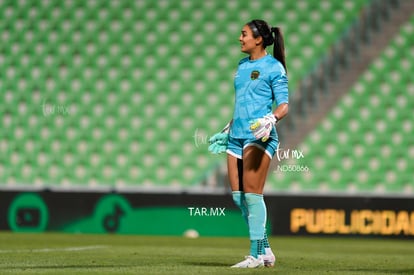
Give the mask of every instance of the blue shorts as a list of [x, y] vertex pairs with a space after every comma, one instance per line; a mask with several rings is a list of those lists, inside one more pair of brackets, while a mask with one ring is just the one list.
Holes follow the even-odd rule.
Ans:
[[249, 146], [254, 146], [262, 150], [263, 151], [272, 159], [277, 149], [279, 143], [277, 139], [270, 137], [266, 142], [262, 142], [259, 138], [259, 140], [253, 139], [243, 139], [233, 138], [229, 136], [228, 144], [226, 152], [231, 155], [239, 159], [242, 159], [244, 149]]

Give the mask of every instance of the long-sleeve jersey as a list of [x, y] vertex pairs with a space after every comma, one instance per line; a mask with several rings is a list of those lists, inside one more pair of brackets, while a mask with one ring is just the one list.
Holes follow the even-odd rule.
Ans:
[[[233, 122], [230, 131], [230, 135], [234, 138], [242, 138], [250, 139], [254, 137], [249, 128], [250, 124], [249, 121], [262, 117], [271, 112], [274, 102], [277, 106], [283, 103], [288, 103], [288, 81], [285, 69], [281, 63], [269, 54], [257, 60], [249, 60], [249, 57], [244, 58], [239, 62], [237, 71], [234, 77], [235, 99], [235, 104], [233, 116]], [[271, 137], [277, 138], [277, 133], [275, 128], [271, 132]]]

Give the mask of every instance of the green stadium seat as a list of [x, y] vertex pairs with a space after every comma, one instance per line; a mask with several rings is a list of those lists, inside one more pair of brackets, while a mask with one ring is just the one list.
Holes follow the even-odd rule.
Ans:
[[[313, 176], [311, 186], [319, 186], [320, 193], [329, 190], [334, 192], [365, 193], [382, 193], [405, 194], [412, 191], [412, 177], [414, 152], [412, 148], [413, 140], [411, 133], [412, 129], [412, 112], [410, 108], [414, 92], [411, 75], [411, 63], [405, 61], [410, 59], [412, 51], [412, 45], [405, 43], [410, 39], [413, 26], [412, 22], [402, 27], [399, 33], [380, 57], [376, 59], [349, 92], [323, 121], [305, 140], [303, 146], [309, 148], [304, 161], [311, 167]], [[271, 184], [276, 190], [280, 185], [289, 190], [296, 189], [299, 182], [303, 190], [310, 179], [303, 173], [296, 173], [283, 178], [288, 183], [280, 183], [280, 177], [271, 178]]]
[[[0, 89], [7, 92], [0, 94], [0, 112], [5, 115], [0, 122], [3, 131], [0, 140], [6, 140], [10, 149], [2, 158], [3, 172], [0, 184], [8, 183], [71, 188], [155, 187], [160, 186], [187, 187], [200, 182], [222, 159], [207, 155], [207, 144], [194, 145], [194, 134], [197, 128], [205, 137], [224, 127], [231, 116], [233, 100], [232, 72], [241, 56], [237, 42], [242, 22], [261, 17], [283, 28], [287, 42], [288, 66], [291, 73], [290, 86], [293, 91], [301, 77], [307, 74], [322, 55], [354, 19], [367, 0], [335, 2], [327, 1], [302, 1], [296, 2], [272, 1], [247, 2], [233, 0], [217, 1], [96, 1], [4, 1], [0, 3], [0, 34], [2, 41], [0, 48], [0, 70], [6, 74], [0, 74]], [[283, 176], [282, 179], [296, 179], [296, 188], [316, 190], [320, 185], [307, 178], [303, 187], [295, 175]], [[54, 108], [67, 107], [70, 113], [44, 113], [43, 104]], [[35, 143], [34, 149], [27, 151], [24, 146], [29, 142]], [[311, 145], [323, 152], [323, 147], [316, 142]], [[288, 184], [280, 179], [279, 186], [288, 188]], [[275, 18], [274, 10], [285, 10]], [[401, 45], [407, 46], [408, 36]], [[312, 37], [307, 33], [318, 33]]]

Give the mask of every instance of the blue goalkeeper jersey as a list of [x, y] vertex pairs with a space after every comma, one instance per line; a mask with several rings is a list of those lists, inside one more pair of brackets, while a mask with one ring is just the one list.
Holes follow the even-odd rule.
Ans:
[[[272, 112], [274, 102], [277, 106], [283, 103], [288, 103], [288, 81], [285, 69], [281, 63], [269, 54], [257, 60], [249, 60], [249, 57], [244, 58], [239, 62], [237, 71], [234, 78], [235, 98], [235, 104], [233, 116], [233, 122], [230, 131], [230, 136], [234, 138], [254, 139], [254, 136], [249, 128], [250, 126], [249, 121], [262, 117]], [[274, 127], [270, 136], [277, 139], [277, 133]]]

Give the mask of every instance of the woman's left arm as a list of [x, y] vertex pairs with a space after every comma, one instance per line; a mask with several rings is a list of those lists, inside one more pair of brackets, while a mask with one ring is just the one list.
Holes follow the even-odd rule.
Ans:
[[288, 103], [282, 103], [277, 107], [273, 113], [277, 121], [281, 120], [281, 119], [287, 115], [288, 111]]
[[281, 67], [279, 72], [275, 71], [271, 80], [272, 89], [273, 93], [273, 97], [277, 105], [273, 113], [277, 121], [281, 120], [282, 119], [287, 115], [288, 111], [288, 103], [289, 99], [288, 90], [288, 80], [287, 76], [285, 72]]

